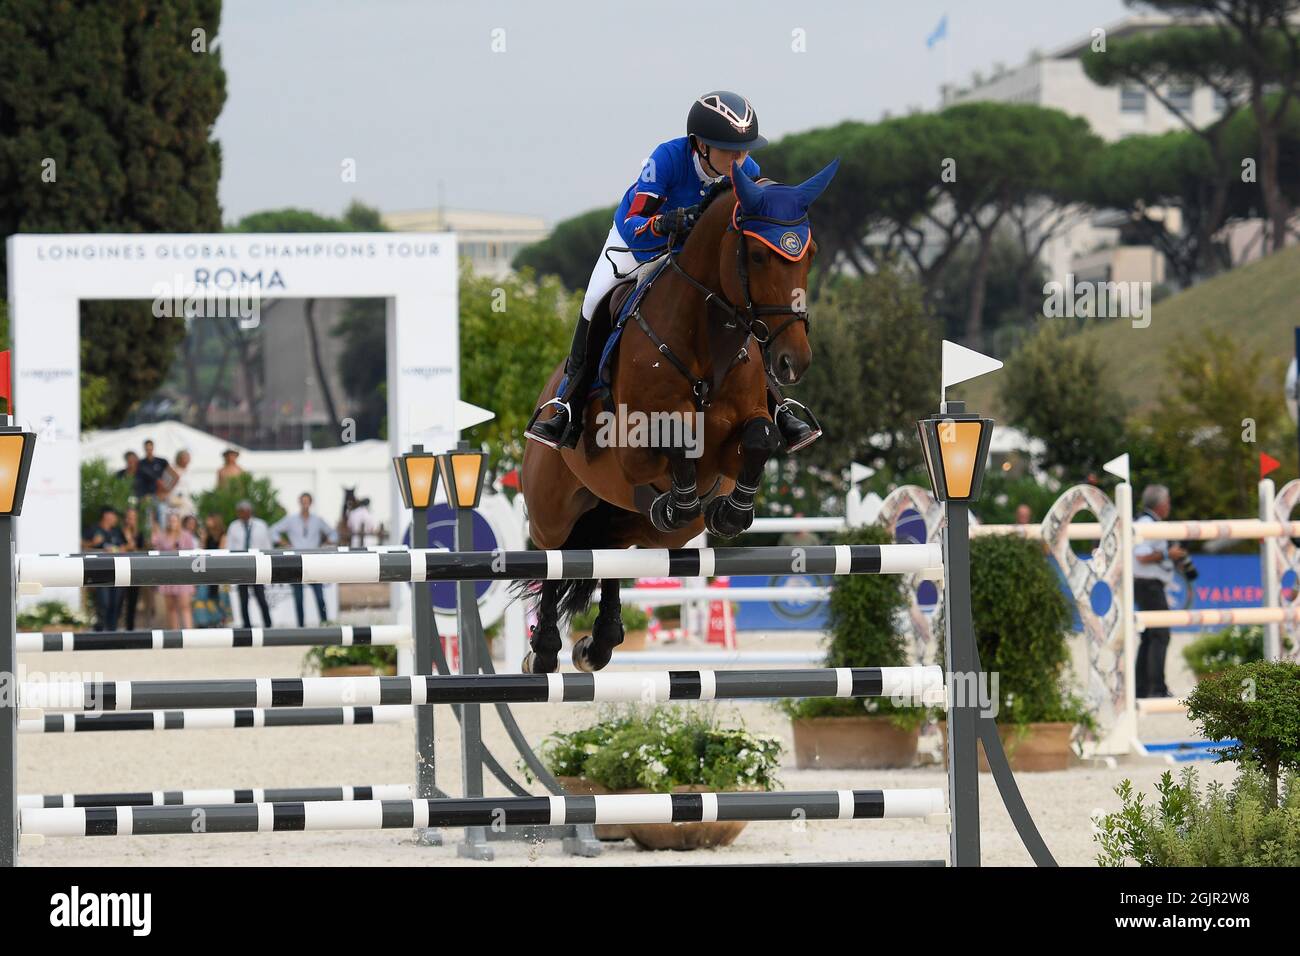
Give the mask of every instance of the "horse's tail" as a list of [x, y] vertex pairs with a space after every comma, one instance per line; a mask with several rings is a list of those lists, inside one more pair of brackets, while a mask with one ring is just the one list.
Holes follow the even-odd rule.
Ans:
[[[611, 526], [620, 513], [619, 508], [601, 500], [597, 506], [580, 517], [564, 542], [561, 548], [584, 550], [611, 546], [610, 537]], [[554, 582], [558, 587], [558, 609], [560, 617], [567, 618], [586, 609], [599, 585], [599, 581], [594, 579], [568, 579]], [[540, 594], [542, 581], [516, 581], [510, 588], [516, 596], [533, 598]]]

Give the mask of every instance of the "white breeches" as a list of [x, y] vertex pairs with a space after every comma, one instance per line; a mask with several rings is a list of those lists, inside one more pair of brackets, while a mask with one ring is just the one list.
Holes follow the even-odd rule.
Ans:
[[[595, 308], [604, 296], [621, 278], [642, 273], [649, 263], [638, 263], [634, 256], [629, 252], [607, 250], [623, 248], [627, 245], [614, 225], [612, 226], [604, 245], [591, 274], [582, 305], [582, 318], [589, 321]], [[619, 275], [615, 275], [610, 259], [617, 267]]]

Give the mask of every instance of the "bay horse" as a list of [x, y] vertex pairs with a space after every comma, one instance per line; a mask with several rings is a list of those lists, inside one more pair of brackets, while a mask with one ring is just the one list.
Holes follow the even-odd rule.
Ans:
[[[779, 438], [769, 410], [769, 375], [777, 385], [795, 385], [812, 362], [805, 288], [814, 253], [807, 209], [828, 185], [838, 165], [837, 160], [798, 187], [751, 180], [733, 165], [731, 187], [711, 191], [683, 246], [663, 263], [624, 322], [606, 395], [589, 403], [581, 442], [572, 450], [526, 442], [521, 479], [532, 541], [542, 549], [680, 548], [703, 531], [728, 539], [750, 527], [764, 465], [778, 447]], [[589, 606], [596, 580], [527, 581], [522, 589], [537, 596], [537, 620], [522, 669], [533, 674], [556, 672], [561, 644], [559, 621]], [[600, 579], [600, 602], [592, 633], [573, 647], [574, 666], [586, 672], [605, 667], [623, 636], [618, 578]], [[630, 282], [613, 290], [593, 317], [589, 354], [597, 355]], [[538, 400], [540, 404], [554, 397], [564, 373], [562, 364], [555, 369]]]

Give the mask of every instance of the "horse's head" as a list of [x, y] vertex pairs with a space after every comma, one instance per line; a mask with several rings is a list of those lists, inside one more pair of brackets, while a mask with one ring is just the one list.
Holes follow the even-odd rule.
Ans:
[[749, 308], [756, 338], [763, 344], [767, 362], [780, 384], [795, 385], [811, 364], [811, 348], [808, 337], [807, 280], [816, 246], [812, 239], [808, 211], [814, 200], [824, 191], [836, 172], [839, 160], [835, 161], [798, 186], [754, 182], [738, 167], [733, 165], [732, 176], [736, 198], [730, 226], [721, 243], [721, 273], [724, 296], [741, 308]]

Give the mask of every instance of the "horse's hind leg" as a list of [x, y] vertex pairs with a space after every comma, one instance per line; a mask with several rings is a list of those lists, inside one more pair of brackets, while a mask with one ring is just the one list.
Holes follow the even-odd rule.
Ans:
[[530, 638], [531, 651], [525, 655], [521, 668], [523, 673], [552, 673], [558, 670], [558, 654], [562, 646], [562, 642], [558, 625], [558, 599], [561, 581], [547, 580], [542, 583], [541, 596], [537, 606], [538, 620], [532, 631]]
[[602, 669], [611, 660], [614, 648], [623, 642], [624, 632], [621, 615], [620, 579], [602, 579], [599, 611], [593, 625], [592, 634], [575, 643], [572, 654], [574, 666], [581, 671], [590, 672]]

